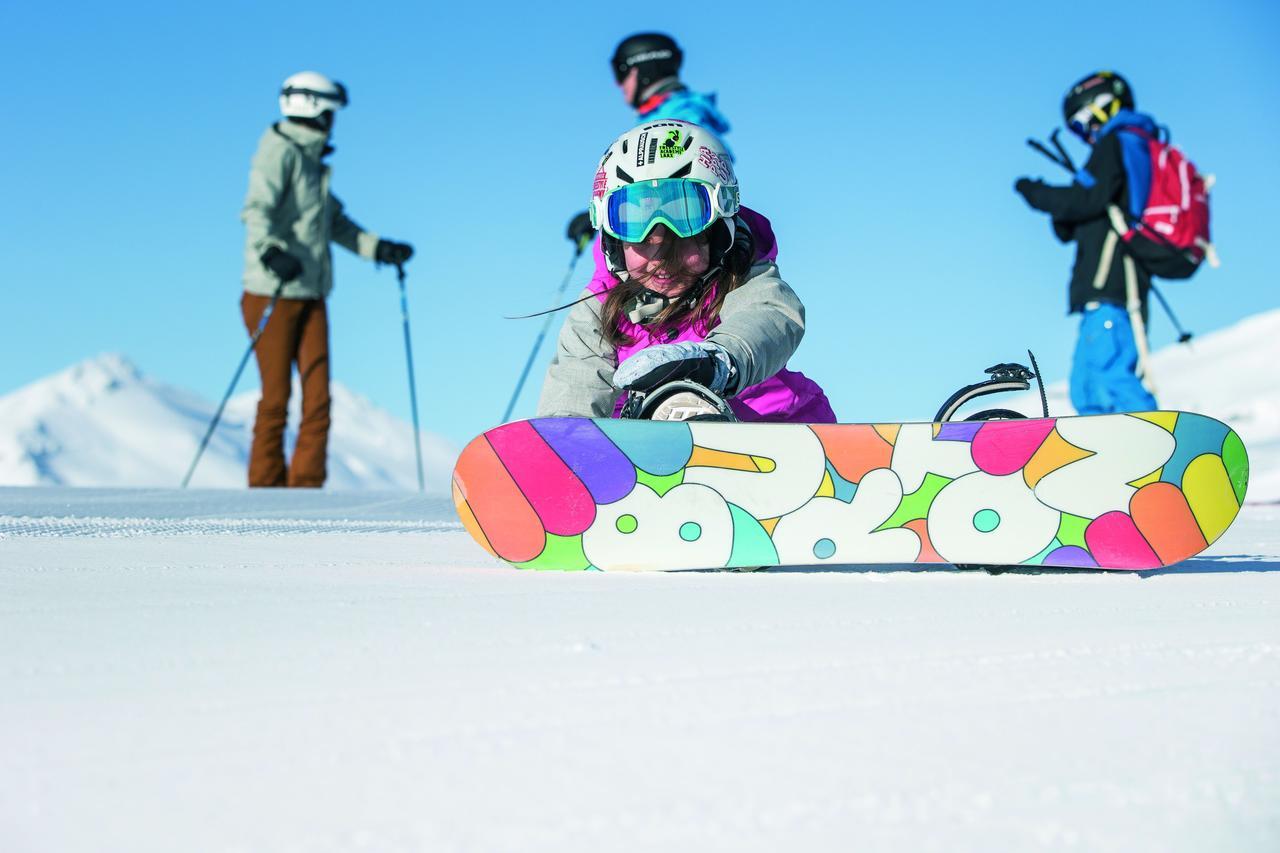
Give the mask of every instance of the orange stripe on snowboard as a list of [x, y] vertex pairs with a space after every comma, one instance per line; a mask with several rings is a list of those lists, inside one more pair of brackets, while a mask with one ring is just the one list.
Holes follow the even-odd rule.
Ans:
[[[538, 556], [545, 546], [546, 537], [541, 521], [487, 440], [482, 436], [471, 442], [460, 456], [454, 471], [455, 486], [485, 538], [499, 557], [512, 562], [526, 562]], [[469, 491], [468, 483], [477, 484], [474, 492]]]
[[903, 527], [910, 530], [916, 534], [920, 540], [921, 550], [914, 562], [919, 563], [944, 563], [949, 562], [934, 551], [927, 529], [927, 521], [924, 517], [905, 523]]
[[874, 469], [890, 467], [893, 447], [874, 426], [864, 424], [846, 425], [810, 425], [810, 429], [818, 436], [827, 457], [841, 477], [848, 482], [858, 484], [865, 474]]
[[1208, 546], [1206, 540], [1183, 492], [1172, 483], [1156, 482], [1142, 487], [1131, 497], [1130, 508], [1134, 522], [1165, 565], [1176, 563], [1202, 551]]

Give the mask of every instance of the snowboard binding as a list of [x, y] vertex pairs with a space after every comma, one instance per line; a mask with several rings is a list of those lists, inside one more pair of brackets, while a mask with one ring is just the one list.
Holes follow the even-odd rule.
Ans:
[[620, 413], [620, 418], [655, 420], [686, 421], [709, 421], [732, 422], [738, 420], [724, 398], [702, 385], [688, 380], [675, 380], [647, 392], [630, 391]]
[[[997, 393], [1029, 390], [1031, 380], [1035, 379], [1039, 387], [1043, 416], [1049, 417], [1046, 393], [1034, 355], [1029, 349], [1027, 353], [1034, 370], [1017, 363], [1001, 363], [986, 369], [989, 378], [963, 387], [950, 396], [938, 411], [933, 420], [940, 423], [950, 421], [965, 403], [982, 396]], [[1009, 420], [1026, 418], [1025, 414], [1006, 408], [993, 408], [979, 411], [967, 416], [965, 421]], [[992, 575], [1000, 575], [1008, 569], [1004, 565], [956, 564], [958, 569], [983, 570]]]
[[[1027, 351], [1032, 368], [1016, 363], [1001, 363], [986, 369], [989, 378], [963, 387], [950, 396], [940, 408], [933, 420], [939, 423], [951, 421], [960, 408], [968, 402], [979, 397], [997, 393], [1029, 390], [1032, 378], [1038, 383], [1044, 417], [1049, 417], [1046, 393], [1034, 355]], [[964, 419], [968, 421], [1000, 420], [1026, 418], [1024, 414], [1005, 408], [992, 408], [973, 413]]]

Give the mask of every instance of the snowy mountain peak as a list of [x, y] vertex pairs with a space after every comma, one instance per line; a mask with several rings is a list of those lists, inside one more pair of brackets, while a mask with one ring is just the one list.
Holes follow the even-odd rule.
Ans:
[[[80, 362], [0, 398], [0, 485], [175, 486], [181, 481], [216, 407], [191, 392], [148, 378], [125, 354], [106, 353]], [[411, 427], [339, 383], [333, 383], [328, 486], [341, 489], [416, 489], [417, 481]], [[191, 482], [194, 487], [243, 487], [258, 392], [252, 390], [232, 398]], [[445, 439], [426, 433], [421, 439], [428, 491], [445, 494], [455, 452]], [[298, 392], [291, 401], [291, 424], [298, 423]], [[293, 431], [286, 436], [286, 447], [293, 448]]]
[[23, 395], [30, 399], [52, 394], [69, 403], [80, 405], [88, 404], [104, 395], [120, 391], [124, 388], [141, 383], [143, 379], [141, 372], [127, 357], [119, 353], [105, 353], [77, 363], [47, 378], [20, 389], [14, 395]]
[[65, 372], [72, 380], [85, 387], [106, 390], [116, 390], [121, 384], [139, 382], [142, 378], [141, 370], [122, 353], [105, 353], [74, 365]]

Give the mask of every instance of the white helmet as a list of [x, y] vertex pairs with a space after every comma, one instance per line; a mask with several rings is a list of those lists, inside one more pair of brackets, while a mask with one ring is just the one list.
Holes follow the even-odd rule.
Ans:
[[589, 209], [593, 227], [603, 232], [603, 247], [612, 272], [621, 271], [620, 243], [641, 243], [654, 227], [662, 223], [679, 237], [690, 237], [720, 223], [713, 237], [713, 267], [733, 244], [735, 231], [734, 218], [739, 208], [739, 188], [731, 159], [721, 140], [701, 126], [678, 120], [660, 120], [643, 123], [618, 137], [602, 157], [596, 170]]
[[281, 87], [279, 102], [282, 115], [291, 118], [315, 118], [326, 112], [344, 108], [348, 102], [347, 90], [342, 83], [334, 81], [318, 72], [304, 71], [288, 77]]

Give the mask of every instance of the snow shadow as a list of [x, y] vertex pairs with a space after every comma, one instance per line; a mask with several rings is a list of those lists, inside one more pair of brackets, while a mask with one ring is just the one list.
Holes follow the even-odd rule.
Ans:
[[1041, 575], [1064, 576], [1101, 575], [1134, 576], [1146, 578], [1175, 574], [1231, 574], [1280, 571], [1280, 557], [1240, 554], [1194, 558], [1163, 569], [1139, 571], [1022, 566], [1002, 566], [989, 569], [978, 566], [958, 566], [943, 564], [854, 564], [811, 566], [770, 566], [766, 571], [770, 574], [838, 573], [863, 574], [908, 573], [950, 573], [1002, 575]]
[[1150, 571], [1138, 572], [1143, 578], [1170, 574], [1213, 574], [1259, 572], [1271, 572], [1280, 571], [1280, 557], [1240, 554], [1238, 555], [1218, 555], [1210, 557], [1197, 557], [1167, 568]]

